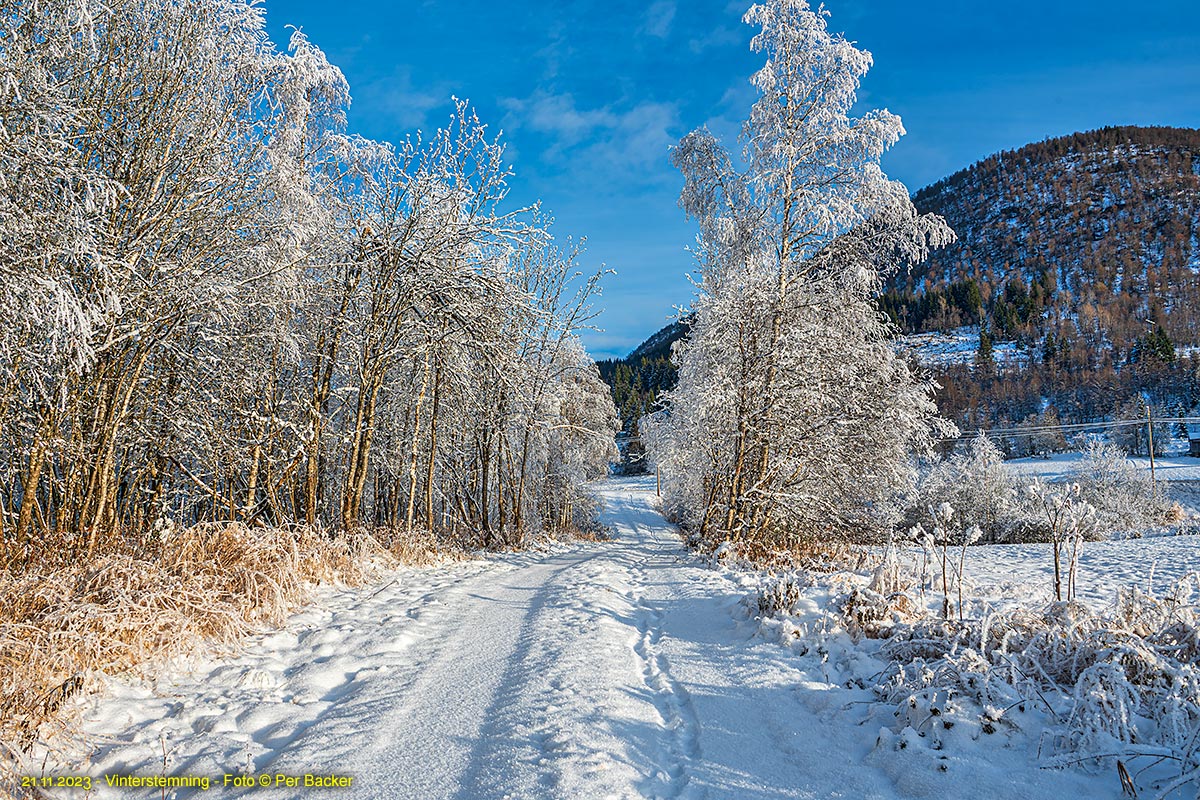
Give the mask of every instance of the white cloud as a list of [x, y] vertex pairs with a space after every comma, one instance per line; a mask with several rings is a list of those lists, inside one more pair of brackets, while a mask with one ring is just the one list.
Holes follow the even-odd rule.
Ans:
[[616, 167], [631, 170], [657, 171], [666, 166], [669, 148], [677, 142], [680, 125], [676, 104], [646, 101], [625, 109], [608, 106], [580, 108], [571, 94], [556, 94], [540, 91], [525, 99], [508, 99], [501, 102], [508, 113], [504, 123], [506, 130], [533, 130], [551, 139], [543, 157], [548, 161], [571, 167]]
[[669, 35], [676, 12], [676, 0], [658, 0], [647, 8], [642, 31], [652, 36], [665, 39]]
[[435, 128], [444, 123], [440, 118], [432, 125], [429, 117], [434, 110], [444, 110], [447, 116], [452, 108], [454, 89], [448, 85], [417, 88], [410, 68], [400, 68], [390, 75], [373, 80], [352, 91], [355, 103], [364, 108], [370, 108], [372, 115], [392, 122], [401, 130], [408, 132], [423, 129]]
[[691, 52], [698, 55], [715, 48], [727, 48], [735, 45], [748, 50], [753, 31], [744, 26], [724, 25], [719, 25], [701, 35], [690, 39], [688, 45]]
[[510, 98], [502, 101], [502, 106], [515, 117], [518, 126], [528, 128], [550, 135], [566, 145], [573, 145], [593, 135], [598, 131], [609, 129], [616, 125], [618, 117], [606, 108], [590, 109], [578, 109], [571, 94], [555, 94], [539, 91], [529, 98], [520, 100]]

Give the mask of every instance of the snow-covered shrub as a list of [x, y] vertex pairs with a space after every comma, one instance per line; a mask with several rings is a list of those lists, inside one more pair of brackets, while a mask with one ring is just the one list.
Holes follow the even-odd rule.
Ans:
[[[1053, 485], [1038, 480], [1026, 488], [1031, 507], [1046, 531], [1048, 540], [1052, 545], [1054, 565], [1054, 587], [1056, 600], [1074, 600], [1075, 582], [1079, 554], [1083, 541], [1097, 539], [1099, 530], [1095, 508], [1080, 498], [1079, 484]], [[1064, 599], [1063, 568], [1062, 559], [1067, 558], [1066, 573], [1066, 595]]]
[[869, 587], [874, 591], [886, 594], [892, 594], [906, 590], [912, 584], [905, 575], [893, 542], [889, 541], [882, 559], [880, 563], [873, 572]]
[[1039, 414], [1031, 415], [1013, 426], [1017, 432], [1005, 437], [1004, 442], [1005, 448], [1011, 457], [1020, 458], [1062, 452], [1067, 449], [1067, 443], [1056, 410], [1051, 406]]
[[[889, 636], [879, 654], [890, 662], [875, 688], [877, 696], [896, 709], [897, 728], [915, 727], [913, 713], [927, 721], [931, 698], [941, 697], [943, 712], [954, 697], [958, 717], [985, 735], [1022, 729], [1022, 718], [1038, 717], [1037, 725], [1049, 725], [1050, 763], [1073, 763], [1082, 759], [1138, 761], [1153, 771], [1132, 773], [1164, 797], [1184, 785], [1200, 786], [1200, 617], [1196, 576], [1178, 584], [1166, 597], [1158, 598], [1134, 590], [1122, 594], [1114, 610], [1101, 615], [1076, 602], [1054, 602], [1038, 610], [1014, 609], [960, 622], [920, 618], [911, 624], [875, 625], [875, 635]], [[865, 594], [852, 594], [843, 623], [851, 633], [863, 625]]]
[[958, 451], [929, 468], [922, 477], [908, 514], [908, 525], [919, 523], [929, 509], [949, 503], [955, 510], [963, 527], [978, 526], [982, 533], [982, 540], [991, 543], [1014, 541], [1024, 529], [1025, 514], [1019, 502], [1018, 482], [1014, 474], [1003, 463], [1003, 454], [992, 440], [981, 434]]
[[763, 617], [772, 617], [785, 615], [793, 611], [801, 598], [804, 589], [812, 584], [804, 577], [804, 573], [789, 573], [782, 576], [770, 578], [759, 590], [756, 603], [759, 615]]
[[[1024, 491], [1016, 474], [1005, 465], [999, 447], [984, 434], [925, 471], [907, 513], [906, 523], [910, 526], [924, 521], [929, 509], [948, 503], [956, 510], [956, 521], [965, 529], [973, 525], [979, 527], [983, 543], [1019, 543], [1053, 541], [1055, 533], [1039, 498]], [[1085, 455], [1070, 476], [1071, 485], [1078, 485], [1077, 502], [1095, 507], [1096, 523], [1087, 533], [1085, 538], [1099, 538], [1118, 531], [1134, 531], [1171, 521], [1174, 511], [1164, 496], [1156, 494], [1148, 476], [1128, 460], [1119, 448], [1093, 440], [1089, 441]]]
[[[922, 594], [928, 589], [934, 588], [929, 568], [935, 561], [939, 563], [942, 598], [942, 617], [949, 620], [951, 605], [951, 585], [957, 590], [957, 606], [959, 618], [963, 615], [966, 553], [968, 547], [976, 544], [982, 537], [982, 531], [977, 525], [955, 526], [957, 511], [949, 502], [928, 508], [933, 532], [927, 531], [920, 523], [909, 530], [908, 536], [910, 541], [921, 547], [923, 554], [920, 584]], [[952, 547], [957, 548], [957, 564], [951, 553]], [[872, 580], [872, 588], [876, 588], [877, 575]]]
[[1148, 474], [1130, 461], [1120, 447], [1092, 438], [1088, 443], [1084, 456], [1072, 473], [1071, 480], [1079, 485], [1081, 499], [1095, 507], [1100, 529], [1105, 532], [1136, 531], [1169, 521], [1172, 514], [1171, 504], [1156, 492]]
[[855, 587], [839, 604], [842, 623], [853, 636], [880, 639], [889, 638], [898, 626], [910, 624], [924, 616], [926, 612], [916, 599], [905, 592], [881, 593], [866, 587]]

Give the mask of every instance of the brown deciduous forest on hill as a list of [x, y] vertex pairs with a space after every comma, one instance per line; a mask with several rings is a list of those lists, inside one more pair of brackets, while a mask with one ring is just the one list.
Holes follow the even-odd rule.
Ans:
[[[1165, 414], [1188, 414], [1200, 402], [1194, 346], [1200, 345], [1200, 129], [1109, 127], [1043, 141], [993, 155], [914, 194], [919, 211], [943, 216], [959, 236], [956, 243], [932, 252], [929, 260], [892, 276], [877, 302], [904, 335], [977, 326], [981, 346], [973, 362], [934, 368], [940, 412], [966, 429], [1005, 427], [1026, 422], [1084, 421], [1144, 414], [1144, 395]], [[627, 430], [674, 382], [668, 347], [651, 347], [687, 333], [674, 322], [625, 359], [600, 363], [602, 375], [611, 386]], [[992, 347], [1005, 341], [1017, 344], [1017, 358], [996, 359]]]
[[[950, 366], [940, 372], [939, 408], [949, 417], [970, 428], [1002, 425], [1049, 412], [1074, 421], [1121, 415], [1144, 391], [1162, 408], [1186, 412], [1197, 403], [1195, 365], [1184, 347], [1200, 343], [1200, 131], [1191, 129], [1112, 127], [1043, 141], [994, 155], [916, 193], [917, 208], [944, 216], [957, 233], [959, 242], [932, 253], [928, 261], [893, 277], [878, 304], [906, 334], [979, 325], [981, 345], [975, 364]], [[999, 366], [991, 358], [991, 345], [1012, 340], [1022, 347], [1023, 357]]]

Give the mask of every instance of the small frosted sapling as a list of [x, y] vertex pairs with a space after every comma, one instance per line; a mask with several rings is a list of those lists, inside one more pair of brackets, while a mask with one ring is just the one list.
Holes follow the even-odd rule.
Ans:
[[1096, 509], [1089, 503], [1080, 499], [1080, 487], [1078, 483], [1050, 486], [1039, 479], [1027, 487], [1027, 493], [1034, 508], [1047, 523], [1049, 539], [1052, 545], [1054, 568], [1054, 588], [1056, 601], [1064, 600], [1063, 572], [1062, 561], [1064, 554], [1068, 561], [1066, 573], [1066, 600], [1071, 601], [1075, 596], [1078, 559], [1083, 538], [1093, 534], [1097, 528]]
[[943, 594], [942, 615], [945, 620], [950, 618], [950, 604], [948, 570], [949, 559], [948, 552], [950, 542], [949, 528], [956, 513], [952, 505], [946, 501], [935, 507], [930, 507], [929, 511], [933, 521], [934, 527], [932, 535], [934, 544], [940, 546], [941, 571]]
[[[942, 617], [948, 620], [951, 616], [951, 607], [949, 577], [949, 571], [952, 565], [948, 550], [953, 544], [961, 547], [957, 569], [957, 616], [962, 622], [964, 605], [963, 588], [963, 579], [965, 568], [965, 556], [968, 547], [979, 541], [983, 534], [979, 526], [971, 525], [961, 529], [957, 536], [951, 533], [953, 521], [957, 513], [951, 504], [944, 502], [937, 506], [932, 506], [928, 509], [934, 525], [933, 534], [925, 531], [919, 524], [910, 530], [910, 534], [922, 547], [926, 555], [926, 566], [929, 561], [929, 553], [937, 548], [940, 556], [943, 601], [942, 608]], [[923, 569], [923, 583], [925, 578]]]
[[932, 589], [931, 577], [929, 570], [935, 548], [934, 537], [919, 523], [909, 530], [910, 539], [922, 548], [923, 558], [920, 581], [922, 598], [924, 600], [926, 589]]
[[958, 614], [960, 623], [963, 619], [963, 591], [965, 560], [965, 555], [968, 547], [978, 542], [982, 535], [982, 529], [976, 525], [972, 525], [964, 530], [962, 534], [957, 586], [958, 594]]

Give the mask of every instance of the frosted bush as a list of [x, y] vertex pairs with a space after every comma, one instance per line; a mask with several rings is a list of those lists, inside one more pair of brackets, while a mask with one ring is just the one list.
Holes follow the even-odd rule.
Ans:
[[874, 591], [886, 594], [891, 594], [902, 591], [907, 588], [909, 582], [905, 578], [894, 541], [889, 540], [882, 561], [873, 572], [869, 587]]
[[[948, 502], [927, 509], [933, 532], [927, 531], [920, 523], [908, 531], [908, 540], [922, 548], [923, 554], [919, 585], [923, 597], [926, 590], [935, 588], [929, 567], [936, 561], [940, 566], [940, 580], [942, 597], [942, 617], [949, 620], [951, 614], [951, 588], [955, 588], [957, 597], [957, 615], [962, 618], [964, 603], [965, 563], [967, 548], [978, 543], [984, 534], [976, 524], [958, 525], [958, 511]], [[871, 588], [878, 590], [879, 572], [873, 577]], [[883, 566], [887, 566], [889, 554], [894, 559], [889, 544], [889, 553], [885, 555]]]
[[[982, 543], [1005, 543], [1052, 541], [1054, 532], [1050, 529], [1040, 502], [1023, 490], [1014, 472], [1004, 465], [1002, 453], [995, 443], [981, 434], [963, 448], [929, 468], [922, 477], [906, 517], [909, 526], [922, 521], [928, 510], [949, 503], [956, 511], [958, 523], [964, 527], [979, 526]], [[1070, 484], [1079, 484], [1078, 501], [1095, 508], [1096, 524], [1088, 533], [1089, 538], [1100, 538], [1116, 532], [1140, 530], [1171, 521], [1172, 509], [1164, 494], [1156, 494], [1148, 475], [1131, 462], [1118, 447], [1093, 439], [1070, 477]]]
[[[931, 697], [957, 698], [956, 719], [983, 734], [1049, 726], [1046, 755], [1050, 765], [1117, 759], [1136, 766], [1131, 780], [1165, 798], [1185, 786], [1200, 787], [1200, 614], [1197, 607], [1197, 578], [1193, 575], [1160, 599], [1134, 590], [1122, 594], [1113, 610], [1101, 615], [1075, 602], [1054, 602], [1038, 610], [1014, 609], [956, 623], [927, 617], [872, 627], [875, 636], [888, 637], [879, 654], [890, 662], [875, 687], [876, 695], [893, 708], [901, 726]], [[842, 623], [850, 632], [860, 630], [866, 617], [881, 617], [882, 597], [868, 613], [865, 594], [856, 590], [842, 605]]]
[[895, 631], [925, 616], [925, 610], [906, 592], [883, 594], [868, 587], [856, 587], [840, 601], [839, 608], [842, 620], [846, 628], [855, 638], [886, 639], [892, 636]]
[[1166, 522], [1170, 515], [1170, 504], [1156, 492], [1148, 474], [1130, 461], [1119, 447], [1093, 438], [1089, 442], [1083, 457], [1070, 478], [1080, 486], [1080, 498], [1095, 507], [1100, 530], [1106, 532], [1135, 531]]
[[759, 614], [764, 617], [771, 617], [785, 615], [795, 610], [804, 590], [809, 584], [802, 574], [794, 573], [778, 577], [773, 577], [760, 589], [757, 599], [757, 606]]
[[964, 448], [931, 467], [923, 476], [918, 486], [915, 500], [909, 511], [909, 524], [919, 521], [928, 509], [949, 503], [957, 513], [959, 522], [965, 527], [978, 526], [982, 535], [982, 541], [990, 543], [1014, 541], [1025, 528], [1025, 514], [1019, 501], [1018, 484], [1014, 475], [1003, 463], [1003, 455], [994, 442], [985, 435], [981, 435], [966, 444]]

